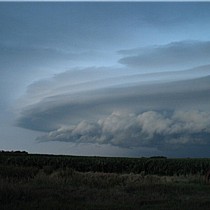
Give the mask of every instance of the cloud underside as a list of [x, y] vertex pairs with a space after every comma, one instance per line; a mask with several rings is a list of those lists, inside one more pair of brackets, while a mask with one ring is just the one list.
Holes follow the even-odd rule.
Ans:
[[93, 122], [83, 121], [75, 125], [69, 126], [63, 126], [56, 130], [50, 132], [46, 135], [40, 137], [36, 140], [43, 141], [61, 141], [79, 143], [87, 143], [110, 144], [116, 146], [129, 148], [132, 147], [139, 147], [143, 146], [150, 147], [156, 147], [163, 149], [167, 146], [179, 146], [197, 144], [205, 145], [210, 143], [210, 113], [195, 111], [182, 112], [184, 111], [168, 112], [163, 112], [163, 113], [152, 111], [147, 111], [138, 115], [133, 113], [127, 114], [115, 112], [106, 117]]

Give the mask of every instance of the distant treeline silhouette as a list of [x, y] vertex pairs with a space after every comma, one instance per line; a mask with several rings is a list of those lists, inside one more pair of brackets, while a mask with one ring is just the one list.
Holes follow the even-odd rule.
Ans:
[[6, 154], [11, 155], [28, 155], [28, 152], [24, 151], [6, 151], [2, 150], [1, 149], [0, 154], [8, 155]]
[[83, 172], [93, 172], [116, 173], [133, 173], [137, 174], [141, 173], [147, 175], [147, 174], [172, 176], [175, 175], [205, 175], [210, 167], [210, 158], [173, 158], [173, 159], [160, 156], [153, 157], [149, 158], [144, 157], [140, 158], [134, 158], [106, 157], [96, 157], [80, 156], [58, 155], [29, 154], [24, 151], [0, 151], [0, 165], [4, 166], [27, 167], [34, 167], [40, 169], [46, 168], [50, 168], [51, 170], [64, 169], [68, 168], [76, 171]]

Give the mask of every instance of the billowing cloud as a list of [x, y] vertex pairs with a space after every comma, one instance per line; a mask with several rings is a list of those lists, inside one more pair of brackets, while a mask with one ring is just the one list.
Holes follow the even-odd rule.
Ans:
[[[209, 106], [210, 102], [210, 46], [209, 37], [210, 31], [209, 22], [210, 18], [209, 3], [135, 3], [115, 3], [78, 3], [68, 4], [64, 3], [48, 4], [15, 4], [2, 3], [0, 9], [0, 26], [1, 30], [0, 51], [0, 108], [1, 140], [1, 148], [13, 150], [19, 148], [33, 152], [50, 152], [74, 154], [85, 154], [116, 155], [115, 151], [128, 151], [136, 156], [147, 154], [159, 154], [159, 148], [166, 153], [167, 147], [174, 148], [178, 145], [186, 145], [182, 152], [200, 150], [199, 154], [203, 154], [204, 149], [200, 149], [204, 143], [206, 157], [210, 155], [207, 147]], [[30, 140], [44, 134], [36, 140], [47, 142], [35, 145]], [[69, 150], [63, 145], [76, 146]], [[66, 148], [59, 150], [59, 145]], [[98, 148], [105, 148], [103, 152]]]
[[[210, 132], [209, 96], [210, 92], [210, 80], [209, 76], [196, 79], [190, 79], [181, 81], [165, 82], [163, 81], [158, 83], [149, 81], [143, 83], [137, 79], [135, 84], [125, 82], [121, 77], [115, 77], [109, 74], [108, 79], [102, 79], [104, 74], [100, 72], [93, 74], [100, 69], [94, 69], [90, 70], [68, 72], [55, 76], [52, 80], [41, 81], [30, 86], [25, 100], [27, 103], [20, 104], [20, 112], [16, 123], [20, 127], [45, 132], [46, 134], [36, 139], [39, 141], [58, 141], [78, 143], [90, 143], [104, 145], [111, 145], [125, 148], [144, 147], [153, 148], [155, 147], [164, 150], [175, 146], [192, 145], [196, 144], [205, 145], [209, 143], [208, 141]], [[106, 68], [101, 71], [110, 72]], [[91, 77], [95, 82], [91, 84]], [[88, 77], [84, 76], [89, 73]], [[110, 77], [112, 78], [108, 84]], [[70, 81], [71, 85], [67, 82]]]
[[144, 48], [140, 48], [128, 50], [119, 51], [119, 53], [125, 56], [119, 62], [130, 67], [140, 68], [146, 71], [169, 71], [169, 70], [189, 68], [196, 66], [209, 64], [210, 50], [210, 41], [181, 41], [179, 42], [174, 42], [164, 45], [158, 45]]
[[[46, 133], [36, 139], [40, 142], [46, 141], [69, 142], [79, 144], [90, 144], [116, 146], [120, 148], [144, 148], [155, 149], [166, 152], [175, 148], [181, 148], [196, 145], [204, 146], [209, 144], [210, 129], [210, 119], [209, 108], [210, 100], [209, 96], [210, 92], [210, 65], [202, 61], [200, 66], [193, 66], [192, 68], [186, 69], [177, 67], [176, 71], [172, 71], [164, 72], [165, 69], [161, 72], [144, 73], [142, 69], [126, 67], [99, 67], [77, 68], [55, 75], [51, 78], [40, 80], [29, 85], [25, 94], [16, 105], [16, 110], [18, 114], [16, 125], [22, 128], [43, 132]], [[186, 48], [187, 43], [183, 43]], [[179, 66], [183, 66], [181, 61]]]
[[71, 126], [62, 126], [58, 129], [50, 132], [43, 136], [38, 138], [39, 141], [59, 141], [79, 143], [86, 143], [109, 144], [121, 147], [139, 147], [143, 146], [150, 147], [158, 146], [160, 149], [165, 147], [165, 145], [174, 145], [205, 144], [210, 144], [210, 113], [192, 110], [193, 111], [156, 112], [158, 111], [147, 111], [140, 114], [131, 113], [127, 114], [114, 112], [106, 117], [93, 122], [83, 121]]

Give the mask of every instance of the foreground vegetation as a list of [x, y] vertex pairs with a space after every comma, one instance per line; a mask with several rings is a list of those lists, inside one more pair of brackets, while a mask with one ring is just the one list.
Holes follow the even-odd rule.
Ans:
[[[196, 210], [209, 210], [210, 202], [210, 186], [205, 179], [204, 169], [198, 167], [197, 162], [207, 164], [208, 159], [188, 159], [193, 167], [193, 161], [200, 171], [194, 174], [192, 169], [190, 173], [181, 173], [179, 169], [179, 173], [169, 174], [159, 171], [154, 175], [155, 169], [151, 167], [151, 174], [149, 170], [141, 170], [137, 168], [138, 165], [132, 165], [137, 172], [129, 172], [121, 168], [124, 172], [109, 171], [105, 166], [109, 166], [110, 162], [115, 165], [112, 166], [112, 170], [118, 167], [124, 162], [127, 168], [132, 167], [127, 163], [142, 161], [154, 163], [155, 167], [159, 164], [166, 164], [165, 168], [170, 163], [174, 164], [174, 160], [162, 158], [126, 159], [128, 158], [93, 158], [87, 157], [87, 159], [80, 157], [60, 156], [31, 155], [24, 153], [0, 153], [0, 209], [5, 210], [12, 209], [16, 210], [41, 209], [57, 210], [74, 209], [88, 209], [96, 210], [115, 209], [136, 209], [144, 210], [149, 209]], [[78, 162], [79, 166], [81, 170], [76, 170], [75, 166], [65, 163], [69, 161], [73, 163]], [[102, 162], [104, 166], [102, 171], [102, 167], [97, 167], [101, 170], [94, 170], [97, 164]], [[187, 159], [177, 159], [177, 161], [183, 161], [182, 165], [187, 163]], [[81, 165], [84, 165], [83, 170]]]

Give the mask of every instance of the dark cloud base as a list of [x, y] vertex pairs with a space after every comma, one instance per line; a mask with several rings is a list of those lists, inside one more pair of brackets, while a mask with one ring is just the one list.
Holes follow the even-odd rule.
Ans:
[[152, 111], [148, 111], [137, 115], [133, 113], [128, 114], [120, 113], [113, 113], [106, 117], [93, 122], [83, 121], [77, 124], [70, 126], [63, 126], [42, 136], [37, 138], [38, 141], [55, 141], [79, 143], [108, 144], [115, 146], [126, 148], [131, 148], [146, 147], [157, 148], [162, 151], [175, 150], [192, 145], [210, 145], [210, 113], [197, 111], [177, 111], [173, 112], [169, 111], [158, 112]]

